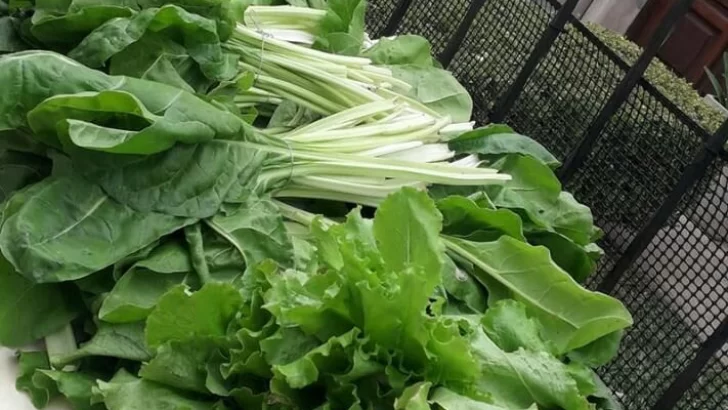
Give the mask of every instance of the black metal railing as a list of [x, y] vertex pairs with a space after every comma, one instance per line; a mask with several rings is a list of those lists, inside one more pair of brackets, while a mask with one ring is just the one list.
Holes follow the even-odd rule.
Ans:
[[408, 32], [429, 38], [442, 65], [449, 68], [469, 90], [475, 101], [475, 118], [479, 123], [507, 122], [518, 131], [539, 140], [565, 163], [558, 174], [564, 185], [593, 210], [596, 220], [606, 233], [601, 245], [606, 251], [597, 273], [586, 285], [621, 298], [634, 315], [636, 324], [625, 336], [618, 359], [598, 371], [627, 410], [728, 409], [728, 154], [724, 148], [728, 139], [728, 122], [712, 135], [643, 77], [646, 69], [674, 27], [691, 7], [692, 0], [676, 0], [636, 63], [628, 64], [572, 15], [577, 0], [370, 0], [368, 23], [372, 37]]

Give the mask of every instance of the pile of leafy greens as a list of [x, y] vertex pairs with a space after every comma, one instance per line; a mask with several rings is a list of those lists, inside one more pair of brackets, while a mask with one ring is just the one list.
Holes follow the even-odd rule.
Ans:
[[[365, 44], [363, 0], [319, 0], [279, 2], [38, 0], [35, 4], [0, 2], [0, 61], [0, 345], [20, 349], [18, 386], [40, 410], [59, 395], [79, 410], [366, 409], [433, 410], [476, 409], [613, 409], [619, 407], [592, 369], [611, 361], [632, 318], [620, 301], [582, 287], [602, 255], [591, 211], [565, 192], [552, 171], [561, 164], [543, 146], [503, 125], [468, 127], [473, 102], [456, 80], [433, 61], [427, 40], [411, 35]], [[246, 13], [266, 36], [242, 26]], [[292, 37], [308, 45], [292, 45], [274, 36]], [[40, 339], [45, 350], [25, 350]]]

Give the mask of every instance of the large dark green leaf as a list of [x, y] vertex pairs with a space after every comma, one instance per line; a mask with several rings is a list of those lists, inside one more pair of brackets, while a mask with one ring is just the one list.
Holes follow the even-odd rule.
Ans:
[[182, 245], [175, 241], [170, 241], [158, 247], [146, 258], [134, 264], [119, 280], [109, 294], [105, 298], [98, 314], [101, 320], [112, 323], [128, 323], [143, 320], [149, 315], [161, 297], [172, 288], [183, 283], [191, 270], [189, 255]]
[[[76, 140], [92, 149], [109, 149], [109, 138], [124, 140], [124, 133], [113, 133], [113, 128], [124, 124], [123, 131], [139, 131], [149, 125], [150, 118], [159, 124], [155, 130], [178, 136], [171, 139], [190, 142], [213, 138], [242, 139], [249, 133], [243, 121], [231, 113], [220, 110], [191, 93], [164, 84], [131, 78], [110, 76], [82, 65], [61, 55], [44, 51], [29, 51], [14, 54], [0, 60], [0, 83], [9, 85], [0, 89], [0, 131], [28, 127], [28, 113], [36, 109], [30, 119], [33, 128], [42, 133], [43, 140], [54, 146], [55, 130], [59, 123], [71, 120], [96, 121], [98, 126], [113, 125], [104, 132], [102, 141], [91, 141], [86, 132], [91, 130], [90, 125], [74, 124], [81, 129], [75, 132], [67, 125], [62, 127], [65, 132], [76, 135]], [[121, 152], [130, 153], [144, 153], [145, 149], [139, 151], [131, 149]], [[93, 94], [111, 90], [115, 92]], [[189, 134], [201, 133], [202, 137]], [[163, 140], [170, 141], [166, 134]], [[39, 106], [43, 101], [55, 97]]]
[[144, 323], [140, 322], [125, 324], [107, 324], [102, 322], [93, 337], [90, 341], [80, 346], [77, 350], [57, 359], [60, 364], [72, 363], [83, 358], [97, 356], [108, 357], [138, 361], [144, 361], [149, 360], [152, 356], [144, 342]]
[[114, 75], [123, 75], [166, 84], [192, 92], [205, 93], [214, 82], [204, 75], [199, 66], [189, 54], [186, 48], [168, 37], [158, 33], [146, 33], [140, 40], [130, 45], [112, 57], [109, 63], [109, 74]]
[[[101, 25], [90, 34], [75, 48], [70, 52], [69, 56], [91, 67], [101, 67], [112, 57], [143, 37], [148, 32], [158, 33], [164, 31], [176, 32], [180, 37], [191, 58], [195, 60], [208, 78], [218, 80], [233, 78], [237, 71], [234, 56], [223, 52], [217, 30], [216, 22], [200, 15], [191, 13], [176, 5], [167, 4], [159, 8], [146, 9], [130, 17], [110, 20]], [[114, 37], [113, 43], [107, 40]]]
[[17, 26], [22, 23], [13, 17], [0, 15], [0, 55], [24, 50], [30, 47], [22, 40], [22, 39], [17, 30]]
[[12, 193], [26, 186], [39, 181], [46, 177], [50, 174], [52, 164], [47, 158], [32, 154], [14, 151], [6, 151], [0, 154], [0, 203], [5, 201]]
[[[236, 23], [234, 13], [238, 10], [234, 10], [241, 4], [228, 0], [177, 0], [173, 4], [191, 13], [196, 14], [215, 21], [218, 34], [220, 41], [226, 41], [232, 33]], [[158, 8], [170, 4], [167, 0], [137, 0], [141, 7], [146, 8]]]
[[97, 186], [76, 175], [54, 179], [47, 179], [20, 195], [10, 211], [6, 209], [0, 237], [0, 249], [21, 275], [36, 282], [59, 282], [79, 279], [112, 265], [125, 256], [143, 248], [156, 240], [195, 221], [158, 213], [142, 213], [118, 203], [108, 196]]
[[34, 37], [49, 46], [65, 51], [69, 50], [100, 25], [111, 19], [131, 16], [138, 7], [135, 0], [37, 0], [35, 6], [35, 12], [32, 18], [32, 24], [31, 31]]
[[[259, 172], [266, 157], [265, 153], [235, 142], [214, 140], [207, 143], [194, 145], [178, 145], [168, 151], [155, 155], [123, 161], [120, 165], [98, 169], [90, 174], [89, 178], [99, 183], [106, 193], [117, 201], [141, 212], [158, 212], [185, 217], [204, 218], [211, 217], [217, 213], [224, 202], [243, 200], [255, 192]], [[97, 167], [103, 166], [102, 159], [93, 159], [92, 164]], [[114, 165], [116, 157], [107, 159]]]
[[0, 59], [0, 83], [4, 86], [0, 90], [0, 130], [8, 130], [27, 127], [26, 114], [45, 99], [58, 94], [70, 94], [87, 91], [94, 91], [117, 88], [123, 80], [119, 77], [110, 77], [98, 71], [92, 70], [64, 56], [51, 52], [36, 50], [16, 53]]
[[37, 284], [18, 274], [6, 259], [0, 255], [0, 345], [18, 347], [32, 343], [62, 328], [66, 325], [80, 313], [78, 297], [72, 286], [61, 284]]
[[254, 266], [267, 259], [273, 260], [283, 267], [293, 267], [294, 258], [293, 251], [293, 245], [284, 224], [283, 219], [276, 205], [268, 199], [260, 199], [256, 197], [252, 197], [247, 201], [236, 207], [231, 207], [205, 222], [223, 238], [227, 240], [245, 258], [247, 266]]
[[48, 98], [28, 113], [28, 122], [33, 131], [48, 144], [59, 148], [73, 144], [82, 148], [120, 154], [139, 154], [148, 155], [167, 150], [177, 143], [191, 144], [209, 141], [215, 137], [215, 130], [198, 121], [185, 121], [181, 118], [167, 119], [148, 111], [141, 101], [128, 92], [107, 90], [99, 92], [89, 92], [70, 95], [60, 95]]

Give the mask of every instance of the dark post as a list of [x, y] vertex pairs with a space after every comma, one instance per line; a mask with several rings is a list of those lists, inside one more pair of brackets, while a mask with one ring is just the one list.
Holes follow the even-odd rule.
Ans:
[[699, 376], [702, 370], [717, 351], [718, 352], [728, 340], [728, 318], [725, 318], [716, 330], [701, 346], [692, 362], [681, 372], [653, 407], [652, 410], [662, 410], [673, 409]]
[[502, 122], [508, 114], [517, 100], [528, 80], [535, 70], [541, 61], [548, 53], [551, 49], [555, 41], [571, 18], [573, 18], [572, 14], [579, 0], [568, 0], [552, 19], [547, 28], [541, 36], [536, 45], [533, 52], [529, 56], [524, 66], [506, 92], [497, 100], [489, 117], [491, 122]]
[[413, 0], [400, 0], [395, 9], [387, 24], [382, 32], [382, 36], [388, 37], [394, 35], [412, 3]]
[[685, 194], [694, 186], [697, 181], [703, 177], [715, 159], [721, 152], [728, 139], [728, 119], [713, 136], [705, 143], [703, 147], [683, 173], [676, 185], [645, 227], [641, 230], [630, 244], [622, 256], [598, 287], [599, 292], [611, 293], [621, 278], [642, 253], [679, 205]]
[[589, 127], [580, 143], [573, 153], [568, 157], [558, 174], [563, 184], [567, 183], [586, 160], [593, 149], [598, 137], [611, 118], [627, 99], [647, 68], [649, 64], [671, 32], [672, 28], [689, 9], [694, 0], [678, 0], [671, 8], [656, 30], [643, 52], [636, 62], [626, 74], [607, 101], [605, 105]]
[[442, 64], [444, 68], [447, 68], [450, 64], [460, 48], [471, 26], [480, 10], [486, 2], [486, 0], [473, 0], [470, 5], [465, 16], [459, 25], [456, 31], [446, 46], [442, 53], [438, 56], [438, 61]]

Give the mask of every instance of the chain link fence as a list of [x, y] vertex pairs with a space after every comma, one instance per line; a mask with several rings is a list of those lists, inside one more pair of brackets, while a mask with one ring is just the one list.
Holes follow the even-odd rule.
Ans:
[[[601, 245], [607, 252], [589, 286], [620, 297], [634, 315], [635, 325], [625, 336], [618, 359], [598, 371], [627, 410], [689, 410], [728, 409], [728, 203], [728, 154], [720, 148], [728, 136], [728, 127], [722, 127], [714, 137], [686, 115], [644, 78], [629, 86], [616, 110], [607, 113], [610, 97], [618, 95], [631, 68], [574, 17], [566, 14], [566, 26], [559, 25], [560, 5], [554, 0], [371, 0], [368, 21], [371, 37], [403, 33], [419, 34], [431, 40], [434, 52], [438, 55], [455, 43], [458, 48], [448, 67], [474, 96], [476, 122], [487, 124], [508, 97], [513, 100], [502, 118], [519, 132], [535, 138], [572, 168], [562, 182], [580, 201], [590, 206], [605, 235]], [[569, 164], [585, 141], [591, 141], [583, 161]], [[605, 112], [610, 116], [604, 127], [592, 127]], [[526, 66], [533, 54], [543, 55], [533, 67]], [[519, 76], [526, 79], [522, 87], [513, 86]], [[550, 32], [554, 39], [546, 44], [542, 40]]]

